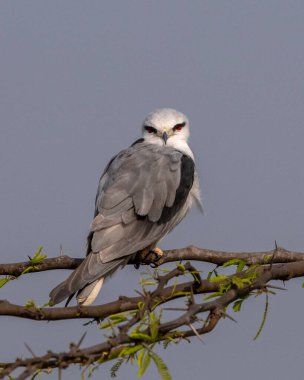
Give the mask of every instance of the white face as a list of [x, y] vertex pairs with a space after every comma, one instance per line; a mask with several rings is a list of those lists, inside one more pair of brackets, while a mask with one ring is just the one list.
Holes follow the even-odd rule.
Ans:
[[173, 109], [167, 108], [158, 109], [150, 114], [146, 117], [143, 123], [143, 131], [142, 135], [145, 140], [150, 143], [160, 145], [177, 146], [183, 143], [186, 144], [189, 137], [189, 123], [187, 117], [183, 114]]

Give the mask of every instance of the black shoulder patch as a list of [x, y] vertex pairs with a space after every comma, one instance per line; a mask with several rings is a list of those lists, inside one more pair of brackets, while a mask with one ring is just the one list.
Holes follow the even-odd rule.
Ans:
[[133, 146], [139, 143], [141, 143], [145, 141], [145, 139], [144, 138], [140, 138], [136, 140], [131, 146]]
[[166, 223], [182, 208], [185, 203], [189, 193], [192, 187], [194, 179], [194, 161], [189, 156], [183, 155], [181, 159], [181, 177], [179, 186], [176, 191], [175, 201], [171, 207], [165, 206], [161, 216], [157, 223], [160, 224]]

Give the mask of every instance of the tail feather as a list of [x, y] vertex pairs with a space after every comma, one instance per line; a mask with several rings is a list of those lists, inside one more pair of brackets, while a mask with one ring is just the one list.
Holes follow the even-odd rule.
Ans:
[[[123, 266], [127, 262], [129, 258], [124, 258], [105, 263], [101, 263], [100, 258], [98, 253], [90, 253], [76, 270], [64, 281], [55, 287], [50, 293], [50, 304], [55, 305], [67, 298], [78, 292], [77, 300], [79, 304], [86, 305], [94, 301], [98, 294], [105, 278], [113, 274], [118, 267]], [[89, 271], [89, 268], [94, 268], [94, 271]]]
[[94, 302], [99, 293], [104, 281], [104, 277], [94, 281], [93, 283], [89, 284], [79, 291], [76, 297], [78, 304], [85, 306], [89, 305]]

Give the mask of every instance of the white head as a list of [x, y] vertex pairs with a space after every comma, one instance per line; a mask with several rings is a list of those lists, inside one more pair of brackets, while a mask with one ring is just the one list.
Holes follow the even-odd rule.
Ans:
[[[161, 108], [163, 109], [158, 109], [148, 115], [143, 122], [142, 131], [143, 138], [148, 142], [152, 144], [170, 146], [192, 156], [192, 152], [188, 146], [187, 141], [189, 137], [189, 122], [186, 116], [177, 110], [168, 108]], [[190, 150], [191, 154], [187, 151]]]

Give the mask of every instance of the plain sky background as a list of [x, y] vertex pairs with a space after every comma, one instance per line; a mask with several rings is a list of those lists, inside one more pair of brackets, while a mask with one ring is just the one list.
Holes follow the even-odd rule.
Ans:
[[[176, 248], [192, 244], [212, 249], [257, 251], [273, 249], [275, 238], [280, 246], [299, 251], [304, 250], [304, 125], [304, 2], [291, 0], [153, 1], [80, 1], [76, 0], [22, 1], [1, 0], [0, 7], [0, 237], [1, 262], [22, 262], [42, 244], [48, 257], [58, 256], [60, 243], [68, 255], [81, 257], [84, 253], [85, 239], [93, 213], [95, 192], [100, 174], [111, 157], [139, 137], [141, 123], [146, 114], [158, 107], [173, 107], [187, 114], [191, 125], [191, 145], [196, 157], [206, 213], [202, 216], [196, 209], [163, 241], [162, 248]], [[300, 279], [287, 284], [288, 290], [270, 298], [269, 316], [262, 334], [256, 342], [252, 341], [262, 318], [265, 297], [250, 300], [236, 316], [238, 323], [222, 320], [215, 331], [204, 337], [205, 345], [196, 339], [158, 352], [164, 357], [175, 380], [190, 378], [249, 380], [260, 379], [301, 379], [304, 371], [304, 335], [303, 331], [304, 295]], [[23, 343], [28, 343], [36, 354], [43, 354], [47, 349], [66, 350], [70, 341], [78, 341], [84, 331], [89, 331], [82, 346], [88, 346], [100, 341], [103, 333], [94, 326], [83, 327], [82, 321], [38, 322], [0, 317], [1, 361], [12, 360], [21, 355], [30, 356]], [[47, 301], [49, 291], [68, 275], [67, 271], [53, 271], [23, 277], [0, 289], [0, 296], [22, 305], [31, 297], [40, 305]], [[121, 294], [133, 295], [141, 273], [130, 266], [119, 272], [105, 285], [98, 302], [108, 302]], [[123, 365], [118, 379], [136, 379], [136, 366]], [[79, 379], [80, 373], [76, 367], [63, 373], [63, 379]], [[110, 378], [110, 364], [101, 368], [93, 378]], [[144, 378], [150, 380], [158, 377], [152, 364]], [[209, 267], [201, 263], [200, 268], [207, 274]]]

